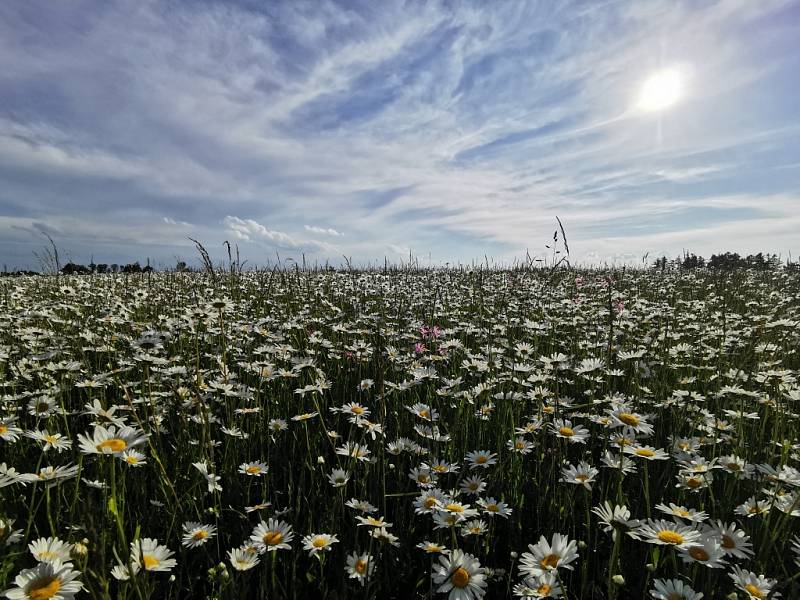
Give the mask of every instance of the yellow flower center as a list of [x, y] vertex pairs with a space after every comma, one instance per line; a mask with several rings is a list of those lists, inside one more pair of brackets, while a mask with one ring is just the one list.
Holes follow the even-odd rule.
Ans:
[[195, 532], [192, 537], [193, 539], [198, 541], [206, 538], [209, 536], [209, 532], [206, 530], [202, 529]]
[[619, 420], [628, 425], [633, 427], [637, 426], [640, 422], [639, 418], [633, 414], [629, 413], [620, 413], [618, 416]]
[[47, 443], [54, 444], [58, 441], [59, 437], [60, 436], [54, 435], [48, 435], [44, 438]]
[[464, 511], [464, 507], [461, 505], [457, 503], [450, 503], [445, 506], [445, 510], [452, 512], [460, 513]]
[[497, 504], [491, 503], [493, 504], [487, 504], [485, 507], [486, 510], [490, 512], [498, 512], [499, 508]]
[[424, 409], [418, 413], [420, 417], [427, 419], [430, 418], [430, 414], [428, 410]]
[[57, 594], [61, 587], [61, 583], [59, 579], [54, 577], [47, 577], [42, 579], [34, 581], [32, 585], [27, 591], [27, 597], [31, 600], [47, 600], [52, 598]]
[[763, 592], [753, 584], [748, 584], [743, 587], [751, 596], [760, 599], [765, 599], [766, 597], [765, 593]]
[[465, 588], [468, 584], [470, 580], [470, 576], [467, 570], [460, 566], [453, 574], [451, 577], [451, 581], [454, 586], [460, 588]]
[[127, 447], [127, 442], [120, 438], [110, 438], [96, 445], [96, 448], [102, 452], [110, 451], [114, 453], [124, 451]]
[[160, 560], [155, 557], [155, 556], [147, 554], [143, 556], [143, 562], [145, 570], [152, 570], [160, 565]]
[[586, 482], [589, 478], [589, 476], [584, 474], [580, 474], [575, 476], [575, 479], [582, 482]]
[[677, 532], [672, 530], [662, 530], [657, 535], [658, 539], [663, 542], [668, 544], [679, 545], [684, 542], [684, 537]]
[[130, 456], [125, 457], [125, 461], [131, 465], [135, 465], [139, 463], [139, 459], [132, 455]]
[[552, 587], [546, 583], [541, 585], [537, 588], [536, 592], [544, 597], [545, 597], [549, 595], [552, 589]]
[[635, 454], [639, 456], [646, 457], [653, 457], [655, 454], [655, 452], [649, 449], [643, 448], [639, 448], [635, 450]]
[[8, 427], [5, 425], [0, 424], [0, 435], [4, 434], [8, 432]]
[[262, 539], [263, 539], [264, 543], [271, 546], [280, 544], [283, 539], [283, 535], [278, 531], [270, 531], [265, 534]]
[[701, 486], [702, 484], [702, 480], [698, 478], [694, 477], [687, 479], [686, 484], [689, 488], [695, 489]]
[[357, 415], [363, 414], [366, 410], [362, 407], [358, 406], [355, 406], [351, 408], [351, 412]]
[[564, 426], [559, 429], [559, 432], [562, 436], [569, 437], [574, 435], [574, 431], [573, 429], [569, 427]]
[[547, 414], [551, 414], [555, 412], [555, 408], [551, 406], [544, 406], [542, 409], [543, 412]]
[[681, 595], [677, 593], [671, 593], [667, 598], [667, 600], [686, 600], [685, 596]]
[[318, 537], [314, 539], [312, 543], [313, 547], [317, 548], [321, 548], [325, 546], [326, 542], [324, 538]]
[[524, 442], [520, 441], [517, 441], [515, 444], [515, 448], [518, 450], [520, 450], [525, 448], [525, 446]]
[[550, 554], [542, 559], [540, 562], [540, 566], [545, 569], [549, 569], [556, 568], [561, 558], [559, 554]]
[[434, 507], [437, 504], [437, 500], [433, 497], [428, 497], [424, 502], [424, 504], [425, 508], [430, 509]]
[[40, 553], [39, 554], [37, 559], [41, 562], [58, 558], [57, 554], [48, 550], [47, 550]]
[[675, 510], [675, 514], [682, 517], [687, 517], [690, 515], [689, 511], [685, 510], [681, 508], [679, 508]]
[[488, 458], [484, 455], [479, 455], [475, 460], [476, 464], [483, 464], [487, 462]]
[[702, 547], [696, 547], [689, 548], [689, 553], [691, 557], [698, 561], [704, 562], [709, 560], [710, 556]]
[[723, 548], [728, 549], [732, 549], [736, 548], [736, 544], [734, 540], [729, 536], [727, 535], [723, 535], [721, 544]]
[[430, 481], [430, 476], [426, 473], [421, 473], [418, 478], [419, 483], [429, 483]]
[[251, 465], [253, 466], [250, 466], [245, 469], [248, 474], [256, 474], [261, 472], [261, 467], [256, 465]]
[[358, 559], [354, 567], [356, 572], [362, 575], [366, 572], [367, 566], [368, 565], [367, 561], [366, 561], [362, 559]]
[[737, 463], [729, 463], [726, 465], [729, 471], [740, 471], [742, 466]]

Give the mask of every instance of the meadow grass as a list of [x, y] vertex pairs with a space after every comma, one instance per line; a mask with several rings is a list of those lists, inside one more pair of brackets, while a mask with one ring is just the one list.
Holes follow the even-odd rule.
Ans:
[[798, 577], [800, 495], [798, 401], [800, 275], [781, 271], [755, 272], [471, 268], [467, 269], [306, 270], [5, 278], [0, 281], [0, 587], [19, 598], [308, 598], [647, 598], [800, 597]]

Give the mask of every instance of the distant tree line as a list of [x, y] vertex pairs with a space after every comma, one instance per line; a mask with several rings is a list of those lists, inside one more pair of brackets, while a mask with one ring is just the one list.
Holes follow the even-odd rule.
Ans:
[[92, 263], [86, 265], [70, 262], [63, 266], [60, 270], [61, 273], [70, 275], [77, 274], [87, 274], [96, 273], [100, 274], [113, 273], [146, 273], [154, 271], [153, 267], [148, 264], [143, 268], [137, 260], [136, 262], [123, 265], [102, 263], [98, 264]]
[[[713, 254], [707, 261], [704, 257], [691, 253], [686, 253], [681, 257], [669, 261], [666, 256], [656, 260], [653, 266], [657, 269], [678, 268], [687, 270], [696, 269], [704, 269], [727, 270], [750, 269], [762, 271], [776, 270], [782, 266], [782, 261], [776, 254], [760, 253], [742, 256], [734, 252], [727, 252], [720, 254]], [[794, 270], [800, 268], [800, 263], [786, 262], [786, 268]]]
[[[110, 264], [104, 263], [95, 264], [93, 261], [87, 265], [73, 262], [69, 262], [58, 269], [58, 273], [69, 275], [108, 274], [112, 274], [121, 273], [125, 274], [144, 273], [149, 273], [155, 270], [149, 263], [143, 266], [137, 261], [135, 262], [122, 265], [114, 263]], [[0, 275], [35, 275], [45, 272], [54, 272], [54, 270], [49, 270], [43, 269], [42, 271], [22, 270], [9, 271], [4, 267]], [[184, 271], [188, 270], [184, 263], [179, 262], [174, 270], [179, 271]]]
[[[749, 269], [761, 271], [770, 271], [782, 268], [793, 271], [800, 271], [800, 262], [782, 261], [777, 254], [760, 253], [744, 256], [731, 252], [726, 252], [721, 254], [714, 254], [708, 259], [693, 253], [686, 253], [681, 257], [669, 259], [665, 256], [657, 259], [652, 263], [652, 268], [660, 270], [688, 270], [699, 269], [732, 270]], [[9, 271], [4, 264], [0, 276], [36, 275], [42, 273], [60, 273], [70, 275], [109, 274], [129, 274], [148, 273], [156, 271], [148, 262], [144, 267], [137, 261], [123, 265], [91, 262], [87, 265], [70, 262], [56, 269], [42, 269], [42, 271], [22, 270]], [[162, 270], [177, 272], [193, 272], [199, 270], [190, 266], [184, 261], [177, 261], [176, 266]], [[329, 271], [336, 271], [335, 267], [328, 266], [324, 268]]]

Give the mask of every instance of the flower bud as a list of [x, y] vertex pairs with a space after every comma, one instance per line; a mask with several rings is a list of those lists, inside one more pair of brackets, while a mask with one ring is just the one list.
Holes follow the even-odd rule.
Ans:
[[617, 585], [619, 586], [623, 586], [625, 584], [625, 580], [623, 576], [621, 574], [617, 574], [612, 577], [612, 581]]
[[88, 552], [88, 548], [85, 544], [81, 542], [74, 543], [73, 550], [74, 554], [80, 556], [85, 556]]

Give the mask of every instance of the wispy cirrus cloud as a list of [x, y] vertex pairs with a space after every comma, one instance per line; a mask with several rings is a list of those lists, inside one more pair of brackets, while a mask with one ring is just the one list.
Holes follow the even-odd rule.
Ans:
[[[646, 252], [710, 251], [711, 246], [742, 251], [797, 251], [797, 238], [786, 227], [799, 205], [800, 114], [791, 77], [800, 67], [795, 31], [800, 15], [788, 1], [549, 3], [348, 3], [324, 1], [283, 3], [105, 3], [100, 11], [89, 1], [43, 7], [11, 2], [0, 7], [0, 217], [26, 229], [33, 221], [53, 228], [77, 256], [110, 251], [109, 232], [120, 235], [120, 248], [132, 254], [157, 251], [165, 262], [186, 249], [186, 235], [205, 240], [215, 253], [232, 236], [253, 264], [272, 249], [336, 260], [343, 255], [364, 261], [409, 248], [443, 262], [491, 255], [503, 259], [541, 248], [558, 214], [565, 223], [576, 258], [599, 259]], [[680, 65], [687, 77], [685, 101], [664, 114], [643, 114], [634, 107], [640, 81], [661, 65]], [[30, 263], [30, 241], [0, 246], [11, 264]]]

